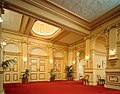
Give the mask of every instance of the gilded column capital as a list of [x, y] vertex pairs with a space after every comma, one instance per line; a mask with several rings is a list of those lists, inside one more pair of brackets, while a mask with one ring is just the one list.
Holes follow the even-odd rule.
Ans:
[[23, 45], [23, 43], [27, 44], [30, 43], [26, 40], [22, 40], [21, 42]]
[[92, 35], [88, 35], [88, 36], [84, 38], [85, 41], [92, 38], [93, 39], [98, 35], [96, 34], [90, 34]]
[[119, 29], [120, 27], [120, 21], [115, 23], [114, 23], [107, 27], [106, 29], [109, 33], [109, 29], [110, 30], [114, 28], [115, 28]]

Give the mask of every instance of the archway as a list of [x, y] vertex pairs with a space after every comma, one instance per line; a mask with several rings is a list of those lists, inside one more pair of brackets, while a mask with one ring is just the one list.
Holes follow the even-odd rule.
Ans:
[[97, 82], [98, 80], [97, 76], [99, 75], [101, 78], [105, 79], [105, 75], [106, 61], [106, 38], [103, 36], [99, 36], [96, 38], [95, 45], [95, 55], [94, 60], [95, 58], [94, 63], [94, 67], [95, 71], [94, 75], [95, 73], [94, 77], [95, 77], [94, 81]]
[[32, 82], [39, 81], [43, 81], [48, 80], [48, 68], [49, 70], [48, 63], [48, 52], [47, 54], [46, 50], [43, 49], [38, 47], [35, 47], [30, 49], [30, 53], [29, 55], [30, 57], [29, 62], [28, 66], [29, 64], [30, 75], [30, 77], [29, 81]]
[[4, 48], [3, 56], [4, 60], [14, 59], [15, 61], [15, 63], [11, 64], [10, 64], [9, 68], [5, 71], [4, 76], [4, 83], [19, 83], [19, 68], [20, 62], [19, 64], [20, 58], [20, 51], [18, 46], [12, 43], [8, 43], [10, 44], [7, 44]]

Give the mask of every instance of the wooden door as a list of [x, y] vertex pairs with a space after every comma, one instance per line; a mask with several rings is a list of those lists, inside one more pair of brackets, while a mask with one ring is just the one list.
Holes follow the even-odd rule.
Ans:
[[37, 65], [39, 61], [39, 59], [37, 58], [31, 58], [30, 61], [29, 66], [30, 64], [30, 81], [37, 81], [38, 79], [38, 74], [37, 76], [38, 68], [37, 69], [38, 65]]
[[40, 58], [41, 59], [37, 58], [31, 58], [30, 63], [30, 81], [42, 81], [46, 80], [47, 72], [47, 70], [48, 60], [43, 58], [44, 59]]
[[62, 60], [58, 59], [55, 59], [54, 61], [54, 65], [55, 77], [56, 80], [61, 80], [62, 78]]
[[19, 71], [19, 57], [18, 56], [14, 56], [6, 55], [5, 58], [5, 60], [14, 59], [15, 61], [15, 63], [10, 64], [10, 65], [6, 71], [5, 70], [4, 77], [4, 83], [19, 83], [19, 76], [20, 78]]
[[39, 80], [45, 80], [46, 79], [47, 69], [46, 71], [47, 63], [47, 59], [40, 59], [39, 62], [39, 70], [38, 74], [39, 76]]

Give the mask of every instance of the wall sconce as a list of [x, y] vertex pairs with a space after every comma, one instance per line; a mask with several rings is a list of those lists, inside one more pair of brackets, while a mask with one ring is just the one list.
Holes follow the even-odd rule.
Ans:
[[117, 58], [116, 50], [115, 49], [111, 49], [109, 52], [109, 59], [113, 59]]
[[50, 64], [54, 63], [53, 62], [53, 60], [50, 60]]
[[86, 55], [85, 58], [87, 61], [87, 63], [89, 59], [89, 55]]
[[75, 64], [75, 60], [74, 59], [73, 64]]
[[109, 55], [115, 55], [116, 53], [115, 49], [111, 49], [109, 52]]
[[53, 61], [54, 60], [50, 59], [50, 67], [52, 70], [53, 66]]
[[23, 62], [26, 63], [27, 62], [27, 58], [25, 57], [23, 57]]
[[86, 67], [88, 67], [90, 59], [89, 55], [86, 55], [85, 58], [86, 62], [85, 66], [86, 64]]

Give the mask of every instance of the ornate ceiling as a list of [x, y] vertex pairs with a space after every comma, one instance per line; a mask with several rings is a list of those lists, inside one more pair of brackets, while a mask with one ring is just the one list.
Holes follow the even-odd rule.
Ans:
[[33, 32], [39, 35], [44, 36], [50, 36], [54, 34], [56, 33], [54, 32], [57, 32], [59, 28], [56, 27], [46, 23], [40, 21], [36, 21], [33, 26], [32, 29]]
[[106, 13], [120, 4], [120, 0], [47, 0], [50, 2], [69, 12], [75, 15], [81, 17], [79, 18], [85, 19], [85, 20], [90, 22], [98, 18]]
[[4, 20], [2, 24], [2, 27], [5, 28], [15, 31], [19, 31], [22, 17], [22, 14], [17, 13], [13, 11], [10, 11], [5, 9], [5, 13], [3, 14], [2, 15], [3, 20]]
[[[65, 45], [73, 45], [80, 42], [84, 40], [85, 37], [89, 35], [92, 31], [95, 28], [100, 25], [119, 15], [120, 15], [120, 0], [4, 0], [5, 2], [5, 9], [6, 9], [4, 14], [2, 14], [3, 21], [2, 26], [3, 31], [10, 33], [10, 31], [13, 33], [22, 34], [36, 38], [40, 40], [46, 41], [58, 44]], [[36, 34], [33, 32], [33, 28], [34, 24], [36, 21], [40, 21], [42, 25], [34, 26], [39, 28], [35, 29], [37, 33], [42, 33], [44, 35], [43, 36]], [[51, 32], [55, 30], [50, 29], [46, 28], [50, 26], [54, 26], [57, 31], [57, 33]], [[52, 34], [50, 35], [45, 37], [44, 34], [43, 33], [48, 34]], [[57, 28], [60, 28], [57, 30], [56, 27]], [[109, 13], [105, 13], [108, 12], [109, 10]], [[119, 5], [118, 6], [118, 7], [115, 6]], [[103, 15], [105, 16], [100, 16]], [[44, 27], [43, 25], [44, 23]]]

